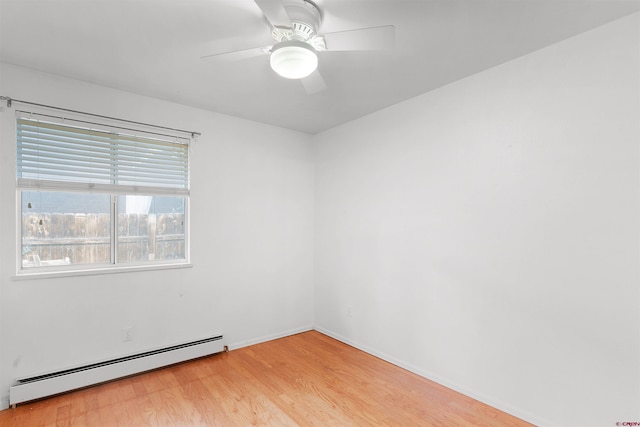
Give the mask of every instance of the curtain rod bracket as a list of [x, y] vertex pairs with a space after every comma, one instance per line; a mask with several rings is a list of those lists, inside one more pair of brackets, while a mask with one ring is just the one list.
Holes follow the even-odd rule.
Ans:
[[0, 96], [0, 100], [6, 101], [6, 104], [7, 108], [11, 108], [12, 104], [12, 99], [10, 97]]

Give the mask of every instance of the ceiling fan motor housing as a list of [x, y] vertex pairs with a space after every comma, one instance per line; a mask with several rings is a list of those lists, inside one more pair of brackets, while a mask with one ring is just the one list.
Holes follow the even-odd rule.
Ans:
[[317, 34], [322, 18], [320, 10], [313, 2], [306, 0], [283, 0], [283, 5], [292, 23], [292, 27], [288, 28], [274, 27], [272, 31], [272, 37], [278, 42], [286, 40], [297, 40], [305, 42], [313, 39]]

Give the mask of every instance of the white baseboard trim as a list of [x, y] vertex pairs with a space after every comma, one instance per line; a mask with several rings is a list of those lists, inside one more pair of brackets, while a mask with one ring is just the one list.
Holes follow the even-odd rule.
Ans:
[[477, 393], [467, 388], [431, 372], [426, 371], [403, 361], [387, 354], [379, 351], [324, 328], [316, 325], [313, 329], [344, 343], [416, 374], [485, 404], [535, 425], [539, 426], [554, 427], [565, 427], [555, 423], [544, 420], [518, 408], [512, 406], [498, 399]]
[[309, 324], [301, 327], [272, 334], [246, 340], [234, 342], [227, 344], [229, 351], [237, 349], [277, 339], [282, 338], [300, 333], [309, 331], [314, 330], [313, 324]]

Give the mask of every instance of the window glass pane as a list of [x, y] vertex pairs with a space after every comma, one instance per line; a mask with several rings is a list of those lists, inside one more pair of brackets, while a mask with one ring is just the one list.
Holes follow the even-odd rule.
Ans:
[[55, 266], [75, 264], [97, 264], [110, 262], [110, 195], [55, 192], [29, 192], [23, 191], [21, 208], [22, 268]]
[[175, 260], [184, 260], [186, 256], [185, 249], [185, 197], [126, 195], [120, 195], [118, 199], [118, 221], [117, 226], [118, 234], [117, 263], [138, 263], [152, 261]]
[[18, 112], [16, 126], [16, 186], [21, 198], [18, 214], [21, 225], [21, 271], [42, 269], [63, 271], [78, 264], [82, 270], [99, 270], [120, 265], [152, 265], [186, 261], [188, 253], [186, 230], [189, 190], [189, 137], [179, 132], [175, 135], [154, 131], [134, 130], [128, 126], [89, 124], [85, 121], [61, 118], [33, 112]]

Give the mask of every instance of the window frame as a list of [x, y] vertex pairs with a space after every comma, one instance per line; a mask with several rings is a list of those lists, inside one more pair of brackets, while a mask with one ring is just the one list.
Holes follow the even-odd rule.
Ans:
[[[14, 150], [15, 205], [16, 263], [16, 275], [14, 279], [23, 279], [88, 275], [96, 275], [136, 271], [150, 271], [191, 267], [190, 220], [190, 168], [191, 152], [195, 134], [190, 134], [189, 142], [185, 143], [187, 150], [187, 184], [186, 191], [176, 195], [169, 192], [158, 192], [157, 188], [140, 186], [136, 191], [128, 192], [118, 188], [101, 188], [98, 192], [109, 196], [110, 225], [109, 248], [111, 256], [108, 263], [69, 264], [52, 266], [43, 266], [24, 268], [22, 255], [23, 245], [23, 192], [32, 192], [36, 191], [92, 194], [92, 188], [102, 184], [78, 183], [79, 184], [67, 183], [59, 187], [55, 185], [31, 185], [21, 186], [19, 182], [18, 169], [18, 121], [22, 115], [27, 114], [51, 116], [63, 121], [85, 122], [109, 129], [125, 129], [143, 134], [160, 134], [166, 138], [177, 138], [186, 139], [183, 131], [176, 131], [176, 135], [168, 135], [166, 128], [160, 128], [160, 132], [152, 126], [136, 125], [136, 130], [128, 123], [124, 126], [116, 119], [100, 118], [98, 122], [92, 117], [87, 121], [86, 117], [78, 114], [64, 113], [38, 108], [30, 108], [28, 112], [18, 110], [12, 115]], [[118, 249], [118, 197], [127, 195], [171, 197], [179, 197], [184, 199], [184, 258], [118, 263], [117, 253]]]

